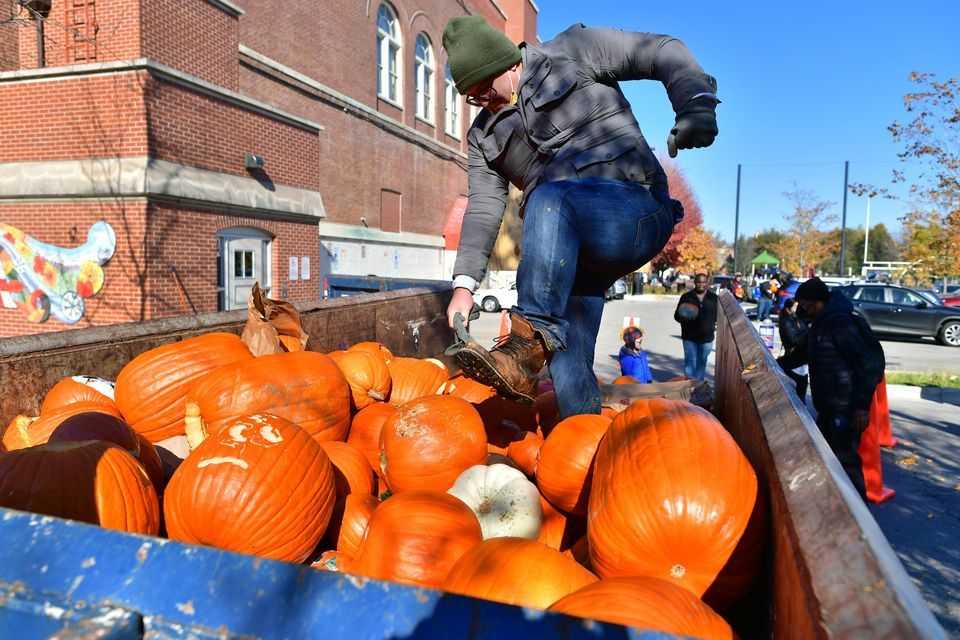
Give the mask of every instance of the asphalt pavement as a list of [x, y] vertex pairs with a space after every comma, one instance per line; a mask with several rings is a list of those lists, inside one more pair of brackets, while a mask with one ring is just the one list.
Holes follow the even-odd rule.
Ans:
[[[893, 434], [901, 439], [897, 447], [883, 450], [884, 483], [898, 493], [883, 505], [870, 505], [871, 512], [929, 606], [951, 637], [960, 637], [960, 458], [960, 389], [951, 390], [887, 385]], [[608, 382], [620, 375], [617, 357], [621, 343], [620, 334], [624, 317], [638, 317], [645, 334], [644, 345], [655, 381], [664, 381], [683, 374], [683, 352], [678, 323], [673, 320], [677, 296], [630, 296], [606, 304], [596, 349], [594, 371], [601, 379]], [[931, 340], [882, 337], [888, 371], [951, 371], [960, 373], [960, 349], [939, 345]], [[500, 328], [501, 313], [482, 313], [481, 318], [471, 324], [470, 331], [482, 344], [491, 345]], [[712, 383], [715, 359], [712, 354], [708, 360], [707, 379]], [[779, 353], [778, 335], [774, 353]]]

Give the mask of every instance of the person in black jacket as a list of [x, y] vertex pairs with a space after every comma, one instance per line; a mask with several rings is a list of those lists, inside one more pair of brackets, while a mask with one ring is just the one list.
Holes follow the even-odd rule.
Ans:
[[[801, 347], [805, 348], [808, 329], [806, 322], [797, 316], [797, 308], [798, 304], [796, 298], [790, 298], [784, 302], [783, 309], [778, 319], [779, 333], [784, 351], [784, 355], [788, 355]], [[785, 369], [786, 375], [795, 382], [797, 395], [804, 403], [808, 384], [807, 375], [805, 370], [806, 364], [797, 369]], [[798, 370], [804, 372], [799, 374]]]
[[858, 451], [862, 433], [869, 425], [869, 411], [873, 393], [883, 376], [885, 361], [881, 344], [862, 318], [854, 315], [852, 303], [842, 293], [831, 293], [819, 278], [812, 278], [799, 286], [795, 295], [801, 310], [813, 318], [805, 345], [778, 359], [778, 363], [786, 370], [809, 364], [811, 394], [817, 414], [818, 427], [860, 495], [866, 500], [862, 463]]
[[[707, 360], [714, 344], [718, 307], [718, 296], [707, 289], [709, 280], [706, 274], [700, 273], [695, 276], [694, 282], [695, 288], [680, 296], [674, 318], [680, 324], [684, 351], [684, 375], [690, 379], [704, 380]], [[696, 317], [691, 319], [684, 318], [681, 312], [681, 306], [687, 303], [695, 305], [698, 310]]]

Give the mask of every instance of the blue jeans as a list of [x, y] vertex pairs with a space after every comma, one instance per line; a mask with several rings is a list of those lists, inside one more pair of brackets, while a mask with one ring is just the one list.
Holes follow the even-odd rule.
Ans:
[[773, 301], [768, 298], [760, 297], [758, 303], [757, 319], [762, 322], [765, 319], [769, 318], [772, 307]]
[[714, 341], [703, 343], [699, 343], [688, 340], [683, 340], [684, 358], [684, 376], [697, 380], [704, 380], [707, 361], [709, 355], [713, 349]]
[[675, 221], [673, 211], [655, 198], [640, 184], [596, 178], [552, 182], [539, 185], [529, 196], [525, 210], [522, 250], [517, 276], [518, 302], [512, 311], [527, 319], [542, 336], [549, 351], [548, 365], [556, 392], [560, 417], [601, 412], [600, 394], [593, 368], [595, 349], [604, 303], [604, 292], [619, 277], [647, 263], [662, 250], [671, 235]]

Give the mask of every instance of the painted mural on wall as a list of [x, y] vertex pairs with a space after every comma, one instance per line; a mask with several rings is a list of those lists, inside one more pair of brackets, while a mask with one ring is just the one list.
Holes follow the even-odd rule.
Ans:
[[4, 308], [20, 310], [29, 322], [42, 323], [52, 317], [66, 324], [74, 324], [83, 317], [86, 299], [96, 295], [103, 287], [105, 278], [102, 266], [113, 256], [116, 248], [116, 235], [110, 224], [100, 221], [90, 227], [85, 244], [75, 248], [66, 248], [44, 243], [8, 224], [0, 223], [0, 303]]

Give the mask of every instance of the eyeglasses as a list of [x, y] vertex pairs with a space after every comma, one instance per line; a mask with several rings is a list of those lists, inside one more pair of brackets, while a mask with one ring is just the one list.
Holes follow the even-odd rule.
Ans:
[[465, 101], [468, 105], [482, 107], [491, 101], [497, 95], [497, 91], [493, 86], [493, 79], [491, 79], [485, 88], [481, 89], [477, 94], [465, 96]]

